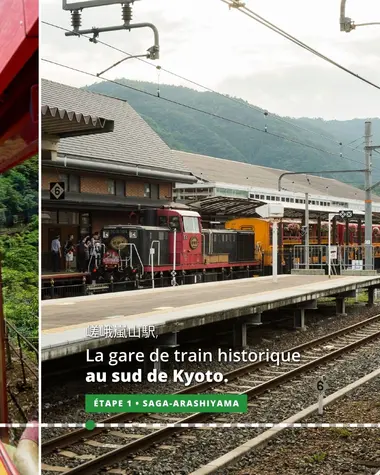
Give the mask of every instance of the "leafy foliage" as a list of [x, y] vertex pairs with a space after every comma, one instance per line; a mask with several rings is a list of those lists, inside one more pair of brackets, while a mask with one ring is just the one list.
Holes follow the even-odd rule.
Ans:
[[4, 307], [5, 317], [14, 324], [27, 337], [38, 337], [38, 218], [37, 214], [38, 202], [38, 159], [35, 157], [0, 177], [0, 209], [6, 209], [12, 214], [23, 213], [29, 222], [17, 227], [17, 231], [14, 227], [0, 228], [0, 251], [2, 258], [2, 272]]
[[[362, 169], [364, 162], [363, 148], [364, 120], [358, 119], [347, 121], [328, 121], [304, 118], [298, 119], [286, 118], [287, 123], [276, 119], [270, 115], [266, 117], [263, 109], [256, 110], [247, 106], [247, 102], [236, 97], [236, 103], [212, 92], [200, 92], [187, 88], [160, 84], [160, 98], [147, 95], [113, 83], [103, 82], [86, 87], [89, 90], [128, 101], [134, 109], [138, 112], [172, 149], [181, 150], [291, 171], [312, 171], [342, 169]], [[157, 95], [157, 85], [152, 83], [119, 79], [117, 82]], [[162, 97], [239, 122], [258, 129], [249, 128], [162, 100]], [[363, 173], [334, 176], [346, 182], [358, 184], [363, 183]], [[380, 168], [374, 162], [374, 178], [380, 181]], [[373, 128], [375, 132], [380, 130], [380, 119], [373, 119]], [[285, 136], [288, 141], [276, 137], [265, 132], [265, 125], [270, 133]], [[359, 147], [354, 151], [338, 143], [347, 144], [353, 141], [352, 148]], [[380, 135], [375, 133], [373, 139], [374, 143], [380, 142]], [[309, 146], [295, 144], [292, 140], [300, 141]], [[335, 155], [324, 152], [332, 151]]]

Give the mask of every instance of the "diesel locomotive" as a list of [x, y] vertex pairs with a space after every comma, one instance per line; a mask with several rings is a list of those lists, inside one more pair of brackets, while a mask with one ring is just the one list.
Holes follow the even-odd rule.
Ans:
[[93, 261], [92, 270], [93, 281], [142, 281], [160, 278], [166, 281], [170, 279], [173, 285], [173, 278], [179, 283], [192, 283], [222, 280], [236, 276], [252, 277], [261, 268], [261, 261], [254, 258], [255, 242], [255, 235], [254, 231], [218, 229], [202, 229], [200, 214], [193, 211], [162, 208], [141, 212], [139, 224], [106, 225], [101, 231], [101, 240], [96, 257]]

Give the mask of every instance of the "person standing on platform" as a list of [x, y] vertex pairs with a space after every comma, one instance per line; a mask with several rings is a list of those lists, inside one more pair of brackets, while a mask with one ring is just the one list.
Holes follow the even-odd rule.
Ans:
[[60, 236], [56, 236], [52, 241], [51, 245], [52, 263], [53, 272], [59, 272], [60, 268], [60, 260], [62, 256], [60, 238]]
[[84, 272], [88, 272], [89, 270], [90, 252], [91, 242], [91, 238], [88, 236], [87, 236], [84, 241]]
[[69, 235], [64, 248], [66, 267], [66, 272], [71, 272], [71, 267], [73, 262], [74, 256], [74, 237], [73, 235]]

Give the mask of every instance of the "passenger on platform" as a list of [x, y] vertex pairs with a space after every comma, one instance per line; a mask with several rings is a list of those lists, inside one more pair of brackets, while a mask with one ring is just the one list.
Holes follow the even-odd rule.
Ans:
[[83, 273], [88, 271], [89, 253], [90, 238], [91, 237], [87, 236], [86, 237], [82, 239], [78, 245], [78, 270]]
[[67, 240], [65, 244], [64, 250], [66, 266], [66, 272], [70, 272], [72, 271], [71, 267], [74, 259], [74, 237], [73, 235], [69, 235]]
[[60, 259], [62, 258], [61, 245], [60, 240], [60, 236], [56, 236], [52, 241], [51, 246], [52, 260], [52, 264], [53, 272], [59, 272], [60, 268]]
[[99, 232], [95, 232], [92, 237], [90, 242], [89, 251], [89, 267], [90, 271], [92, 271], [97, 268], [99, 267], [100, 256], [101, 248], [101, 242]]

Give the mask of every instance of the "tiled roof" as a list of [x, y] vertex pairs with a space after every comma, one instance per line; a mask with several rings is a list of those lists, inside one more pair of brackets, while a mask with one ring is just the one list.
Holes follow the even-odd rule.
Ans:
[[41, 105], [73, 111], [90, 116], [104, 117], [114, 121], [114, 131], [104, 134], [65, 138], [60, 141], [58, 153], [78, 158], [117, 162], [126, 165], [133, 165], [165, 171], [177, 172], [189, 174], [188, 168], [183, 164], [181, 160], [173, 155], [169, 148], [153, 130], [126, 101], [109, 97], [47, 80], [42, 79], [42, 92]]

